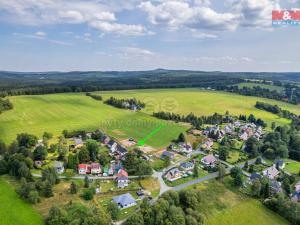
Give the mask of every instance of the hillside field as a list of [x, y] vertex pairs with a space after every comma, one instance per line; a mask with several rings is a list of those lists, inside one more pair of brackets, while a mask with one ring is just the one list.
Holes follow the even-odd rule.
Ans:
[[[216, 112], [224, 114], [227, 110], [234, 115], [245, 114], [249, 115], [251, 113], [264, 120], [269, 124], [274, 121], [278, 124], [287, 124], [289, 121], [265, 111], [259, 110], [254, 107], [256, 101], [261, 101], [276, 104], [297, 114], [300, 114], [300, 107], [282, 102], [261, 98], [244, 96], [228, 93], [202, 90], [194, 88], [195, 89], [155, 89], [139, 90], [98, 92], [98, 94], [103, 96], [104, 100], [112, 96], [119, 98], [128, 98], [135, 97], [140, 100], [145, 102], [147, 106], [140, 112], [134, 112], [127, 110], [119, 109], [106, 105], [87, 96], [83, 93], [53, 94], [29, 96], [14, 96], [10, 98], [14, 105], [14, 109], [6, 112], [0, 115], [0, 139], [8, 143], [15, 139], [16, 135], [22, 132], [26, 132], [38, 135], [40, 138], [44, 131], [52, 132], [56, 136], [60, 135], [63, 130], [85, 129], [91, 131], [100, 128], [112, 136], [121, 139], [132, 137], [138, 140], [143, 138], [160, 125], [162, 121], [151, 116], [152, 112], [163, 111], [170, 111], [175, 113], [186, 114], [192, 112], [198, 115], [210, 115]], [[155, 135], [146, 142], [146, 144], [157, 148], [161, 148], [167, 146], [171, 140], [177, 137], [179, 133], [189, 128], [185, 125], [172, 123], [162, 129]]]
[[251, 88], [256, 87], [258, 86], [262, 88], [269, 89], [271, 91], [276, 91], [280, 93], [284, 91], [284, 87], [272, 85], [266, 84], [254, 83], [250, 83], [246, 82], [244, 83], [239, 83], [237, 86], [240, 88], [246, 87]]
[[19, 225], [23, 224], [30, 225], [42, 225], [43, 223], [42, 217], [33, 209], [31, 205], [26, 203], [22, 200], [18, 196], [14, 189], [4, 178], [0, 177], [0, 203], [1, 201], [0, 208], [0, 224], [7, 225]]

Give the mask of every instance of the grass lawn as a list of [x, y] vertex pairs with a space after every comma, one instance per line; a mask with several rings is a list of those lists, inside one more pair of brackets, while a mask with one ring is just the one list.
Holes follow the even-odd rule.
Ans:
[[290, 173], [298, 175], [300, 170], [300, 162], [295, 161], [290, 159], [283, 160], [285, 161], [285, 166], [284, 170], [285, 170]]
[[234, 164], [240, 161], [245, 161], [247, 159], [247, 155], [245, 153], [238, 151], [231, 150], [233, 151], [229, 151], [229, 155], [226, 160], [229, 163]]
[[153, 197], [157, 197], [159, 194], [160, 190], [160, 186], [159, 182], [157, 178], [150, 177], [140, 180], [140, 184], [142, 188], [150, 192], [151, 192], [151, 196]]
[[163, 160], [159, 158], [155, 157], [152, 159], [151, 159], [150, 163], [153, 169], [157, 171], [159, 171], [166, 167], [166, 162]]
[[19, 197], [12, 186], [7, 182], [5, 178], [0, 177], [0, 203], [1, 201], [0, 208], [0, 224], [7, 225], [19, 225], [23, 224], [30, 225], [42, 225], [43, 223], [42, 217], [33, 209], [31, 205], [26, 203], [21, 199]]
[[284, 88], [279, 86], [264, 84], [254, 83], [250, 83], [246, 82], [244, 83], [239, 83], [237, 86], [240, 88], [247, 87], [251, 88], [259, 86], [262, 88], [269, 89], [271, 91], [275, 91], [280, 92], [280, 93], [284, 91]]
[[287, 225], [290, 223], [272, 211], [268, 209], [259, 201], [248, 197], [232, 188], [233, 190], [227, 188], [228, 182], [232, 179], [227, 177], [225, 179], [224, 184], [215, 180], [212, 180], [198, 184], [188, 188], [189, 189], [197, 189], [201, 190], [201, 194], [202, 202], [199, 206], [199, 211], [204, 214], [204, 225], [250, 225], [254, 224], [265, 225]]
[[234, 206], [230, 207], [223, 211], [218, 212], [211, 216], [206, 219], [204, 225], [219, 225], [221, 220], [221, 225], [251, 225], [255, 224], [264, 225], [287, 225], [290, 223], [284, 219], [278, 215], [277, 215], [272, 211], [268, 209], [258, 201], [253, 199], [249, 199], [236, 203]]

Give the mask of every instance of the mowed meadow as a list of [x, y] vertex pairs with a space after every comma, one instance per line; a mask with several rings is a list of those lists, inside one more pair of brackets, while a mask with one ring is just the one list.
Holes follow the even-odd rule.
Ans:
[[[119, 139], [123, 139], [132, 137], [138, 140], [143, 138], [162, 123], [162, 121], [151, 116], [152, 112], [163, 111], [168, 111], [185, 115], [192, 112], [198, 115], [210, 115], [216, 112], [223, 114], [228, 110], [233, 115], [245, 114], [249, 115], [251, 113], [264, 120], [269, 124], [273, 121], [279, 124], [288, 124], [289, 120], [281, 118], [271, 113], [256, 109], [254, 106], [257, 101], [261, 101], [279, 105], [281, 107], [297, 114], [300, 114], [300, 107], [294, 105], [272, 100], [255, 97], [251, 97], [222, 92], [208, 91], [195, 88], [191, 89], [157, 89], [114, 91], [96, 92], [100, 95], [103, 96], [104, 100], [112, 96], [119, 98], [130, 98], [134, 97], [146, 103], [146, 108], [139, 112], [133, 112], [129, 110], [119, 109], [107, 105], [100, 101], [97, 101], [85, 95], [85, 93], [72, 93], [40, 95], [32, 96], [17, 96], [9, 97], [15, 108], [0, 115], [0, 139], [8, 143], [15, 139], [16, 135], [22, 132], [26, 132], [41, 136], [44, 131], [52, 132], [55, 136], [59, 136], [64, 129], [70, 130], [79, 129], [83, 129], [90, 131], [101, 128], [110, 135]], [[161, 148], [167, 146], [170, 141], [178, 136], [179, 133], [188, 129], [187, 125], [172, 123], [162, 129], [155, 135], [145, 142], [146, 144], [157, 148]]]
[[[158, 127], [162, 121], [142, 112], [133, 112], [129, 110], [118, 109], [95, 100], [82, 93], [80, 94], [57, 94], [26, 96], [15, 96], [10, 98], [15, 108], [0, 115], [0, 139], [8, 143], [14, 140], [18, 133], [27, 132], [41, 137], [44, 131], [50, 132], [57, 136], [61, 135], [63, 130], [71, 130], [82, 129], [88, 131], [92, 131], [100, 128], [112, 136], [121, 139], [132, 137], [138, 140], [143, 138], [149, 133]], [[158, 135], [148, 140], [146, 144], [155, 147], [160, 147], [165, 146], [173, 139], [177, 137], [179, 133], [188, 129], [188, 126], [172, 123], [162, 128]]]
[[30, 204], [24, 202], [18, 195], [15, 191], [15, 189], [12, 185], [7, 182], [7, 180], [0, 176], [0, 200], [1, 204], [0, 205], [0, 224], [7, 225], [40, 225], [44, 224], [42, 216], [35, 211]]

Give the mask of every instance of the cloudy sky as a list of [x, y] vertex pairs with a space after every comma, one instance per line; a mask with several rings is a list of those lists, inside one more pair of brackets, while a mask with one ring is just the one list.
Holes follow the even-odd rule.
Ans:
[[0, 70], [27, 71], [61, 71], [84, 70], [146, 70], [158, 68], [175, 69], [186, 69], [212, 71], [300, 71], [300, 26], [290, 27], [271, 27], [271, 13], [273, 9], [295, 9], [300, 8], [300, 0], [144, 0], [0, 0]]

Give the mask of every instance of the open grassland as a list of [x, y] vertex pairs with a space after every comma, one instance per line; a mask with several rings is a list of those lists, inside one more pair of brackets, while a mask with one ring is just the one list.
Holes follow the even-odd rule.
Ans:
[[271, 91], [276, 91], [280, 93], [284, 91], [284, 88], [279, 86], [264, 84], [254, 83], [250, 83], [244, 82], [246, 83], [239, 83], [237, 86], [240, 88], [246, 87], [251, 88], [256, 87], [258, 86], [262, 88], [269, 89]]
[[[18, 133], [25, 132], [31, 133], [41, 136], [44, 131], [52, 132], [56, 136], [60, 135], [63, 130], [83, 129], [92, 130], [100, 128], [107, 132], [108, 134], [121, 140], [125, 138], [132, 137], [139, 140], [143, 138], [153, 130], [159, 126], [162, 121], [152, 117], [152, 112], [163, 111], [169, 111], [185, 115], [192, 112], [198, 115], [210, 115], [216, 112], [224, 114], [227, 110], [234, 115], [253, 113], [257, 117], [261, 118], [269, 124], [273, 121], [277, 124], [286, 124], [290, 121], [271, 113], [256, 109], [254, 106], [257, 101], [267, 102], [271, 104], [276, 104], [282, 108], [300, 115], [300, 107], [293, 105], [277, 101], [255, 97], [251, 97], [222, 92], [206, 91], [194, 88], [195, 89], [156, 89], [117, 91], [97, 92], [106, 99], [112, 96], [119, 98], [129, 98], [134, 97], [146, 103], [147, 107], [140, 112], [134, 112], [127, 110], [119, 109], [106, 105], [87, 96], [83, 93], [77, 94], [55, 94], [31, 96], [15, 96], [10, 98], [14, 105], [14, 109], [6, 112], [0, 115], [0, 138], [6, 142], [10, 142], [15, 138]], [[187, 129], [186, 125], [174, 124], [165, 127], [146, 142], [146, 145], [160, 148], [165, 146], [181, 132]]]
[[0, 177], [0, 224], [7, 225], [19, 225], [23, 224], [30, 225], [42, 225], [43, 223], [42, 218], [31, 206], [23, 201], [19, 197], [12, 186], [2, 177]]
[[[127, 110], [114, 108], [103, 103], [95, 100], [82, 94], [51, 94], [53, 95], [19, 96], [10, 98], [14, 105], [14, 109], [6, 112], [0, 115], [0, 138], [9, 143], [16, 138], [17, 133], [26, 132], [41, 136], [44, 131], [50, 132], [57, 136], [61, 134], [64, 129], [70, 130], [79, 129], [84, 129], [90, 131], [100, 128], [112, 136], [121, 139], [132, 137], [139, 140], [155, 129], [160, 125], [161, 120], [154, 118], [149, 115], [142, 112], [134, 112]], [[159, 132], [145, 143], [155, 147], [161, 147], [165, 146], [173, 139], [177, 137], [179, 133], [187, 129], [187, 126], [172, 123], [172, 125], [168, 125], [163, 128]]]
[[203, 200], [203, 204], [199, 206], [200, 211], [204, 213], [204, 225], [250, 225], [254, 224], [265, 225], [287, 225], [290, 223], [272, 211], [268, 209], [259, 201], [255, 199], [250, 198], [237, 191], [232, 191], [225, 187], [225, 185], [218, 181], [212, 180], [212, 181], [200, 183], [192, 187], [201, 190]]
[[185, 115], [191, 112], [198, 115], [210, 115], [216, 112], [223, 114], [228, 110], [231, 114], [235, 115], [244, 114], [248, 115], [252, 113], [257, 117], [261, 118], [269, 124], [273, 121], [279, 124], [286, 124], [290, 121], [283, 118], [279, 118], [277, 115], [261, 110], [254, 108], [256, 101], [267, 102], [271, 104], [276, 104], [280, 107], [288, 110], [297, 114], [300, 114], [300, 106], [298, 106], [282, 102], [258, 97], [244, 96], [226, 92], [208, 91], [194, 88], [192, 89], [159, 89], [137, 90], [97, 92], [105, 98], [112, 96], [119, 98], [123, 98], [134, 97], [145, 102], [147, 104], [145, 109], [142, 111], [150, 114], [154, 111], [169, 111]]
[[210, 217], [205, 221], [204, 225], [220, 225], [220, 221], [222, 225], [251, 225], [255, 224], [264, 225], [286, 225], [290, 223], [284, 219], [267, 208], [258, 201], [253, 199], [248, 199], [248, 200], [240, 202], [233, 206]]

